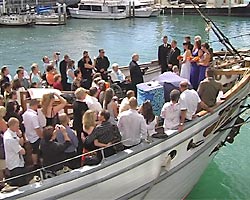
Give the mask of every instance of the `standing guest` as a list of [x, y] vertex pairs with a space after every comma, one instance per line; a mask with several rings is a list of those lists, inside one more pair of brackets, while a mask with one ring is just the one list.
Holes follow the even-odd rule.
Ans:
[[119, 65], [117, 63], [113, 63], [115, 64], [112, 64], [112, 72], [110, 73], [110, 77], [112, 82], [116, 82], [120, 83], [124, 81], [125, 81], [125, 76], [121, 71], [119, 68]]
[[178, 66], [179, 69], [179, 60], [177, 59], [180, 54], [181, 53], [179, 48], [177, 46], [177, 42], [176, 40], [172, 40], [171, 45], [171, 49], [169, 53], [168, 62], [168, 67], [171, 72], [174, 65]]
[[122, 112], [130, 109], [129, 103], [129, 99], [132, 97], [135, 97], [135, 94], [133, 90], [129, 90], [126, 92], [126, 96], [122, 101], [119, 107], [119, 114], [122, 113]]
[[114, 90], [112, 88], [108, 88], [105, 93], [105, 95], [103, 103], [103, 108], [109, 111], [110, 114], [109, 121], [111, 124], [116, 125], [117, 123], [117, 119], [116, 121], [118, 114], [118, 108], [117, 104], [114, 99]]
[[[63, 125], [59, 125], [55, 129], [51, 126], [46, 126], [43, 130], [43, 138], [41, 141], [40, 149], [41, 149], [42, 156], [43, 160], [43, 164], [45, 167], [48, 166], [55, 164], [64, 160], [65, 156], [64, 151], [71, 145], [71, 141], [67, 133], [66, 129]], [[64, 140], [66, 142], [62, 143], [56, 142], [55, 140], [59, 131], [63, 134]], [[55, 172], [62, 169], [63, 168], [63, 164], [58, 164], [54, 166], [47, 169]]]
[[92, 77], [94, 66], [92, 63], [92, 62], [89, 56], [87, 51], [84, 51], [83, 53], [83, 57], [80, 61], [79, 59], [78, 66], [79, 70], [80, 69], [82, 76], [82, 77], [84, 80], [84, 88], [89, 89], [91, 86], [92, 81]]
[[136, 85], [140, 83], [143, 83], [144, 81], [143, 76], [145, 72], [145, 70], [141, 70], [137, 62], [139, 61], [139, 55], [135, 53], [132, 56], [132, 60], [129, 65], [130, 74], [132, 86], [135, 93], [136, 94], [137, 94], [137, 90]]
[[70, 87], [71, 86], [75, 77], [74, 72], [75, 69], [74, 64], [75, 64], [74, 60], [69, 60], [67, 70], [66, 74], [67, 72], [67, 83]]
[[29, 106], [29, 107], [24, 113], [22, 116], [25, 129], [25, 135], [32, 147], [32, 159], [35, 170], [38, 166], [39, 148], [41, 137], [42, 139], [42, 132], [41, 128], [43, 127], [40, 127], [38, 118], [37, 111], [39, 105], [39, 101], [36, 99], [31, 99]]
[[105, 52], [104, 49], [99, 49], [99, 55], [96, 59], [95, 63], [95, 67], [98, 73], [99, 72], [100, 72], [103, 80], [107, 81], [108, 80], [107, 71], [110, 65], [110, 63], [108, 57], [105, 56]]
[[54, 89], [57, 89], [61, 91], [63, 90], [62, 82], [61, 81], [62, 79], [60, 74], [56, 74], [54, 77], [54, 81], [53, 86]]
[[83, 130], [82, 117], [87, 110], [88, 110], [88, 106], [87, 105], [84, 101], [86, 97], [87, 94], [85, 89], [81, 87], [75, 91], [75, 95], [76, 99], [74, 103], [73, 104], [73, 128], [77, 133], [77, 137], [79, 142], [77, 150], [78, 155], [80, 155], [82, 153], [83, 145], [81, 138], [81, 134]]
[[61, 81], [64, 92], [65, 91], [71, 90], [70, 89], [67, 83], [67, 69], [69, 58], [70, 57], [66, 54], [65, 53], [64, 58], [60, 63], [59, 65], [59, 69], [61, 76]]
[[175, 89], [170, 92], [170, 102], [166, 102], [163, 106], [162, 110], [161, 111], [161, 116], [164, 120], [164, 126], [163, 124], [164, 130], [165, 132], [172, 129], [177, 128], [180, 122], [180, 106], [178, 102], [180, 95], [180, 91]]
[[9, 101], [7, 102], [14, 102], [15, 106], [15, 111], [16, 113], [21, 114], [22, 110], [21, 104], [19, 104], [18, 100], [18, 96], [16, 91], [14, 90], [12, 90], [9, 95]]
[[17, 78], [20, 82], [22, 87], [23, 87], [27, 90], [30, 86], [29, 80], [24, 77], [24, 70], [20, 68], [18, 70], [17, 68], [16, 75], [17, 73]]
[[150, 102], [151, 101], [145, 101], [142, 105], [140, 109], [141, 114], [142, 114], [146, 122], [147, 131], [147, 135], [150, 136], [151, 136], [156, 133], [155, 129], [158, 123], [158, 117], [154, 115], [152, 106]]
[[[63, 109], [66, 106], [67, 102], [64, 98], [59, 95], [55, 93], [50, 93], [48, 94], [44, 94], [42, 98], [41, 103], [42, 112], [44, 115], [46, 119], [46, 126], [54, 126], [59, 123], [58, 115], [59, 111]], [[60, 101], [58, 105], [54, 106], [55, 101], [55, 97], [57, 97], [59, 100]]]
[[213, 111], [202, 101], [201, 100], [198, 94], [195, 90], [191, 89], [192, 90], [188, 89], [188, 82], [186, 81], [181, 81], [180, 84], [180, 89], [181, 93], [179, 101], [180, 105], [181, 114], [179, 127], [178, 128], [179, 132], [183, 130], [184, 125], [185, 121], [190, 121], [192, 120], [197, 116], [195, 115], [198, 107], [199, 106], [209, 112]]
[[183, 43], [183, 47], [185, 51], [184, 50], [183, 58], [181, 62], [181, 71], [180, 76], [183, 78], [188, 79], [186, 80], [190, 81], [191, 65], [190, 58], [191, 60], [192, 55], [191, 51], [189, 49], [189, 44], [187, 43]]
[[168, 57], [171, 49], [171, 45], [166, 42], [168, 42], [168, 38], [169, 37], [165, 36], [163, 38], [163, 44], [158, 47], [158, 60], [159, 64], [161, 67], [161, 73], [163, 73], [167, 71], [168, 71]]
[[0, 106], [4, 106], [5, 104], [3, 95], [0, 94]]
[[198, 61], [199, 68], [199, 72], [198, 85], [203, 79], [204, 81], [205, 77], [206, 70], [209, 66], [210, 64], [211, 56], [209, 51], [209, 47], [208, 43], [205, 43], [201, 44], [201, 49], [203, 52], [203, 54], [199, 62]]
[[212, 68], [208, 67], [206, 71], [206, 79], [205, 79], [202, 81], [200, 83], [197, 91], [201, 99], [204, 103], [210, 107], [214, 106], [216, 103], [216, 99], [220, 91], [222, 91], [222, 84], [214, 80], [214, 72]]
[[99, 90], [98, 99], [101, 104], [102, 106], [103, 104], [104, 99], [105, 97], [106, 89], [108, 89], [106, 83], [105, 85], [105, 81], [104, 80], [100, 80], [98, 83], [99, 89], [98, 87]]
[[21, 92], [22, 92], [26, 91], [24, 87], [23, 88], [19, 80], [20, 79], [14, 79], [12, 83], [12, 89], [16, 91], [17, 95], [17, 101], [20, 106], [21, 104]]
[[4, 116], [5, 121], [9, 121], [8, 120], [13, 117], [19, 120], [20, 128], [23, 133], [24, 131], [23, 119], [22, 117], [19, 113], [20, 109], [20, 107], [15, 101], [11, 101], [7, 103], [6, 106], [6, 112], [7, 110], [5, 117]]
[[42, 80], [41, 78], [41, 74], [40, 74], [38, 65], [39, 64], [33, 63], [31, 67], [30, 82], [31, 83], [37, 83], [38, 85], [39, 88], [41, 85]]
[[[66, 158], [67, 159], [73, 158], [73, 157], [77, 156], [78, 139], [75, 133], [69, 126], [70, 119], [69, 118], [66, 114], [67, 113], [63, 113], [59, 115], [59, 120], [62, 125], [66, 128], [67, 135], [68, 135], [71, 141], [71, 145], [64, 151]], [[76, 159], [75, 159], [66, 163], [67, 166], [72, 169], [78, 168], [80, 165], [81, 164], [77, 162]], [[63, 143], [65, 142], [63, 134], [59, 128], [59, 130], [56, 138], [59, 143]]]
[[[193, 44], [191, 44], [191, 37], [189, 36], [185, 36], [184, 39], [184, 43], [187, 43], [188, 44], [188, 48], [191, 52], [193, 49]], [[185, 51], [186, 51], [185, 47], [184, 50]]]
[[192, 55], [193, 59], [191, 61], [191, 68], [190, 77], [190, 81], [194, 89], [197, 90], [198, 86], [198, 82], [199, 78], [200, 69], [197, 63], [197, 60], [201, 57], [203, 53], [201, 49], [201, 44], [200, 40], [198, 40], [194, 42], [194, 48], [192, 52]]
[[82, 79], [82, 74], [80, 70], [78, 69], [77, 68], [74, 72], [74, 75], [75, 77], [71, 86], [71, 91], [75, 91], [75, 90], [83, 85], [82, 82], [83, 82]]
[[[113, 131], [114, 129], [113, 125], [109, 122], [110, 113], [106, 110], [103, 110], [99, 112], [98, 117], [100, 124], [96, 126], [96, 127], [93, 131], [93, 132], [90, 136], [94, 142], [94, 146], [98, 149], [99, 148], [107, 147], [111, 145], [113, 141], [114, 137]], [[113, 147], [109, 147], [104, 149], [104, 153], [105, 157], [111, 156], [111, 155], [115, 154], [115, 151]], [[100, 162], [102, 158], [102, 155], [100, 151], [97, 152], [97, 157]]]
[[54, 75], [56, 74], [56, 70], [53, 65], [48, 65], [47, 68], [46, 76], [46, 80], [49, 86], [53, 86], [54, 80]]
[[97, 98], [98, 94], [98, 91], [96, 87], [91, 87], [89, 90], [89, 95], [86, 96], [85, 101], [89, 109], [89, 110], [96, 111], [94, 112], [99, 113], [102, 109], [102, 105], [101, 107], [100, 101], [99, 103]]
[[[0, 106], [0, 181], [2, 181], [5, 176], [4, 177], [6, 166], [5, 158], [4, 145], [4, 140], [3, 142], [4, 133], [8, 128], [6, 121], [5, 122], [4, 117], [6, 114], [6, 108], [4, 106]], [[4, 186], [4, 182], [2, 185], [0, 182], [0, 186]]]
[[130, 109], [121, 113], [118, 120], [118, 127], [122, 137], [122, 140], [127, 140], [123, 142], [124, 147], [127, 148], [137, 145], [141, 142], [142, 139], [146, 139], [147, 135], [147, 129], [146, 122], [144, 119], [144, 117], [137, 112], [137, 108], [138, 104], [137, 105], [137, 100], [135, 97], [131, 97], [129, 100]]
[[11, 83], [10, 82], [6, 82], [3, 84], [3, 88], [4, 92], [3, 94], [4, 96], [5, 104], [7, 104], [9, 99], [9, 95], [12, 89], [11, 87]]
[[[10, 177], [14, 177], [25, 173], [29, 171], [24, 167], [24, 160], [23, 156], [26, 153], [24, 148], [22, 147], [24, 143], [24, 139], [21, 134], [19, 128], [19, 120], [13, 117], [11, 117], [8, 121], [8, 126], [9, 128], [7, 130], [4, 134], [4, 145], [6, 160], [6, 166], [10, 172]], [[25, 177], [19, 177], [21, 178], [16, 178], [12, 180], [11, 181], [11, 185], [20, 186], [22, 186], [28, 183], [28, 182]]]
[[[25, 77], [28, 81], [30, 78], [30, 77], [28, 73], [24, 68], [23, 66], [20, 66], [16, 69], [18, 70], [19, 69], [24, 70], [24, 79]], [[14, 74], [16, 75], [13, 77], [13, 80], [18, 78], [18, 74]]]
[[9, 75], [9, 70], [7, 66], [3, 66], [1, 69], [1, 75], [0, 84], [1, 90], [1, 94], [4, 95], [4, 90], [3, 86], [7, 81], [9, 84], [10, 80], [10, 79], [8, 75]]
[[54, 67], [52, 63], [50, 61], [48, 57], [49, 56], [45, 56], [42, 58], [43, 64], [43, 73], [46, 73], [47, 72], [47, 68], [50, 64], [51, 65]]

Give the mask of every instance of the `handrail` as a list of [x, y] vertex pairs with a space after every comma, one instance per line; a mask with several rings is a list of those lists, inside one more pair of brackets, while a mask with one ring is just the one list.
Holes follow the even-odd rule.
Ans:
[[[6, 179], [0, 180], [0, 183], [4, 183], [11, 180], [22, 177], [33, 174], [39, 172], [41, 172], [49, 168], [62, 164], [80, 157], [88, 155], [99, 151], [103, 152], [104, 149], [115, 146], [116, 145], [124, 142], [130, 140], [130, 138], [128, 138], [128, 139], [117, 142], [110, 145], [106, 147], [102, 147], [92, 151], [90, 151], [86, 153], [84, 153], [80, 155], [78, 155], [74, 157], [61, 161], [48, 166], [42, 167], [38, 169], [34, 170], [33, 171], [22, 174]], [[102, 153], [103, 158], [101, 162], [105, 159], [104, 153]], [[43, 179], [43, 177], [40, 178]]]

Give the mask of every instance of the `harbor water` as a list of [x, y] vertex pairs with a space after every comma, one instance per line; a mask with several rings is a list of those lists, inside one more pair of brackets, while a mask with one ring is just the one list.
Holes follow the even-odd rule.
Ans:
[[[147, 62], [157, 58], [157, 53], [158, 47], [161, 43], [162, 36], [167, 35], [170, 41], [173, 39], [177, 40], [179, 48], [182, 50], [182, 44], [184, 36], [189, 35], [193, 37], [198, 34], [202, 37], [202, 41], [209, 41], [214, 50], [219, 50], [223, 47], [213, 33], [205, 31], [206, 26], [203, 20], [198, 16], [161, 16], [156, 18], [140, 19], [127, 19], [118, 21], [96, 20], [81, 20], [73, 19], [69, 20], [66, 26], [50, 27], [45, 26], [25, 28], [0, 28], [0, 66], [4, 65], [8, 65], [13, 76], [17, 67], [22, 64], [29, 71], [32, 63], [37, 62], [42, 70], [42, 57], [46, 55], [52, 57], [52, 52], [61, 52], [61, 60], [66, 53], [77, 62], [81, 57], [83, 50], [88, 50], [92, 59], [98, 55], [98, 48], [104, 48], [108, 57], [112, 63], [117, 62], [122, 66], [126, 65], [130, 62], [132, 53], [137, 52], [140, 56], [140, 62]], [[250, 199], [250, 194], [249, 185], [250, 183], [249, 134], [250, 125], [244, 125], [240, 134], [235, 140], [234, 144], [222, 148], [208, 167], [206, 171], [198, 183], [188, 197], [188, 199]], [[212, 17], [215, 22], [231, 41], [236, 48], [250, 48], [250, 18]]]

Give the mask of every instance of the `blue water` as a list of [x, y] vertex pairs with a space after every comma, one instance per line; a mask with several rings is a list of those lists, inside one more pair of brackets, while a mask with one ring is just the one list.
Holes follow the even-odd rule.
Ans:
[[[90, 20], [69, 20], [67, 26], [49, 27], [11, 28], [0, 28], [0, 66], [4, 65], [8, 65], [13, 76], [18, 65], [23, 65], [28, 71], [32, 62], [37, 62], [41, 67], [42, 63], [41, 60], [43, 56], [47, 55], [51, 58], [53, 52], [61, 51], [61, 56], [67, 53], [72, 58], [77, 61], [81, 58], [82, 50], [88, 50], [92, 58], [98, 55], [98, 48], [104, 48], [111, 62], [117, 62], [121, 65], [127, 65], [130, 61], [132, 53], [137, 52], [140, 56], [140, 62], [145, 62], [157, 58], [157, 50], [163, 35], [169, 35], [169, 40], [176, 39], [181, 49], [184, 36], [188, 34], [192, 37], [201, 34], [203, 41], [217, 41], [212, 32], [207, 33], [205, 30], [205, 22], [198, 16], [162, 16], [157, 18], [114, 21]], [[248, 137], [250, 126], [248, 125], [243, 127], [241, 133], [236, 139], [234, 144], [223, 147], [208, 168], [197, 185], [188, 197], [190, 199], [250, 199], [250, 192], [249, 188], [250, 180], [250, 161], [249, 156], [250, 148], [248, 143], [249, 139]], [[229, 38], [250, 33], [250, 22], [249, 18], [212, 17], [219, 27]], [[250, 48], [250, 37], [249, 36], [238, 37], [231, 40], [232, 44], [237, 47], [241, 47]], [[215, 50], [220, 50], [223, 46], [216, 42], [210, 43]]]

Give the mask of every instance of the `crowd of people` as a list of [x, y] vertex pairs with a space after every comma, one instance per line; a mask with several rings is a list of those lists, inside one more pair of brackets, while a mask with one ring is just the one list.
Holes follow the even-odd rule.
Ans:
[[[147, 68], [142, 70], [138, 64], [139, 56], [135, 52], [129, 65], [131, 84], [131, 90], [127, 90], [125, 98], [119, 103], [114, 91], [107, 83], [110, 78], [114, 82], [122, 82], [126, 80], [125, 75], [120, 71], [117, 63], [112, 64], [112, 73], [108, 71], [110, 64], [109, 59], [105, 55], [104, 49], [99, 49], [99, 56], [92, 62], [87, 51], [83, 51], [83, 56], [78, 62], [77, 69], [74, 61], [66, 54], [60, 63], [57, 52], [51, 62], [47, 55], [43, 59], [43, 66], [44, 72], [40, 73], [37, 63], [32, 64], [30, 74], [25, 71], [24, 67], [18, 67], [15, 76], [12, 80], [7, 66], [2, 66], [0, 84], [1, 88], [0, 105], [0, 180], [6, 177], [13, 177], [41, 167], [48, 167], [45, 169], [54, 172], [61, 171], [65, 165], [72, 170], [83, 165], [91, 165], [100, 163], [103, 157], [108, 157], [123, 149], [131, 148], [156, 133], [156, 128], [160, 118], [164, 120], [163, 126], [166, 133], [170, 129], [177, 129], [180, 133], [184, 128], [185, 123], [194, 119], [199, 107], [212, 113], [212, 108], [216, 103], [216, 97], [222, 88], [221, 84], [215, 81], [213, 69], [209, 67], [211, 56], [207, 43], [201, 44], [201, 38], [196, 38], [193, 46], [190, 41], [190, 37], [186, 37], [183, 44], [184, 54], [180, 57], [180, 51], [175, 40], [168, 44], [167, 36], [163, 36], [163, 44], [158, 48], [159, 62], [162, 72], [171, 71], [187, 79], [180, 83], [179, 89], [172, 90], [170, 94], [170, 102], [166, 102], [162, 108], [160, 116], [156, 116], [149, 101], [144, 102], [140, 107], [138, 106], [136, 85], [143, 82], [143, 76]], [[31, 99], [27, 110], [22, 110], [20, 93], [30, 88], [42, 87], [44, 81], [53, 88], [64, 91], [73, 90], [76, 98], [72, 105], [73, 109], [73, 117], [72, 121], [66, 114], [61, 112], [67, 104], [66, 99], [56, 93], [44, 94], [41, 100]], [[12, 179], [11, 184], [19, 186], [26, 185], [30, 179], [22, 178]], [[27, 145], [29, 144], [32, 151], [28, 156]], [[68, 161], [57, 165], [56, 163], [68, 159]], [[100, 148], [104, 148], [103, 152], [95, 150]], [[123, 141], [119, 146], [118, 141]]]

